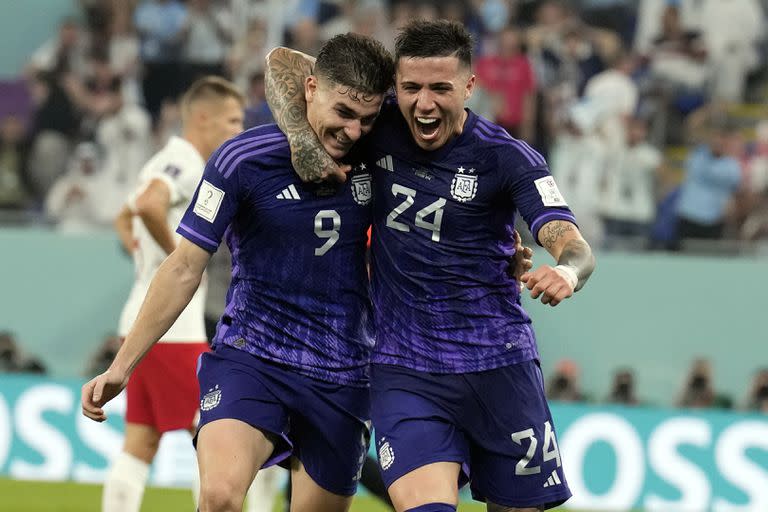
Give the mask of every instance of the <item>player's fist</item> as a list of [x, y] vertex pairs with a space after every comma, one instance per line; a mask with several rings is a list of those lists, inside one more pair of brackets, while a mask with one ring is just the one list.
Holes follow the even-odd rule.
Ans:
[[547, 265], [543, 265], [532, 272], [527, 272], [521, 276], [521, 280], [527, 289], [531, 291], [531, 297], [534, 299], [541, 297], [541, 303], [555, 306], [567, 298], [572, 296], [575, 290], [576, 283], [571, 278], [568, 274], [560, 269], [551, 267]]
[[346, 164], [341, 164], [337, 162], [321, 148], [315, 148], [307, 144], [303, 144], [300, 142], [291, 145], [291, 155], [292, 163], [296, 172], [304, 182], [319, 182], [327, 180], [342, 183], [346, 181], [346, 173], [351, 172], [351, 166]]
[[83, 414], [87, 417], [95, 421], [101, 422], [105, 421], [107, 417], [103, 409], [104, 405], [120, 393], [127, 383], [127, 376], [119, 375], [113, 370], [108, 370], [83, 385], [81, 392], [81, 405]]

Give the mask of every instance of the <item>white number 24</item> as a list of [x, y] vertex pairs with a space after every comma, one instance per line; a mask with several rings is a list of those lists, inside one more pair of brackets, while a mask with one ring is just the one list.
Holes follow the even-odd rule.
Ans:
[[[541, 473], [541, 466], [528, 466], [535, 455], [536, 449], [538, 445], [538, 441], [534, 435], [533, 427], [524, 430], [516, 432], [511, 435], [512, 439], [516, 444], [521, 445], [523, 440], [528, 439], [530, 443], [525, 457], [521, 458], [517, 464], [515, 472], [518, 475], [529, 475]], [[549, 421], [545, 421], [545, 427], [543, 453], [543, 462], [555, 459], [558, 468], [561, 466], [561, 459], [558, 446], [554, 432]]]
[[[440, 198], [417, 212], [415, 218], [415, 226], [431, 231], [431, 238], [433, 242], [440, 242], [440, 233], [446, 199]], [[410, 228], [407, 224], [396, 219], [415, 203], [416, 190], [397, 184], [392, 184], [392, 194], [396, 197], [399, 195], [405, 195], [405, 200], [392, 210], [387, 217], [386, 226], [399, 231], [409, 232]], [[434, 214], [432, 222], [425, 220], [427, 216]]]

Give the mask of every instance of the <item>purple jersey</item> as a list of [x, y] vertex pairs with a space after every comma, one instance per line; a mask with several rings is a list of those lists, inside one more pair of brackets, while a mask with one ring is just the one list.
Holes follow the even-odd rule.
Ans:
[[286, 365], [305, 375], [322, 380], [361, 386], [367, 385], [370, 354], [373, 342], [365, 253], [372, 195], [371, 172], [362, 161], [349, 154], [348, 162], [355, 168], [344, 185], [302, 183], [292, 168], [287, 140], [275, 125], [265, 125], [248, 130], [221, 146], [208, 161], [201, 183], [177, 230], [181, 235], [207, 251], [215, 252], [223, 236], [232, 252], [233, 271], [225, 311], [219, 323], [214, 342], [247, 351], [259, 357]]
[[481, 371], [539, 358], [530, 319], [521, 306], [518, 284], [508, 276], [509, 259], [514, 253], [513, 229], [516, 210], [521, 214], [535, 237], [544, 223], [558, 219], [576, 222], [558, 191], [543, 157], [524, 142], [512, 138], [501, 128], [469, 111], [463, 133], [435, 152], [422, 151], [412, 140], [408, 127], [394, 104], [384, 106], [371, 141], [371, 155], [376, 167], [374, 178], [375, 199], [372, 256], [372, 294], [377, 331], [373, 362], [407, 367], [415, 370], [442, 373], [459, 373]]

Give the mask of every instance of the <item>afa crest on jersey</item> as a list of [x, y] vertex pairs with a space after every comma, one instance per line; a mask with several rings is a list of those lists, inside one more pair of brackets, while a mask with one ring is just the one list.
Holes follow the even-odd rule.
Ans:
[[459, 167], [452, 181], [451, 188], [451, 194], [454, 199], [461, 202], [467, 202], [472, 200], [476, 196], [478, 184], [477, 177], [474, 173], [476, 169], [470, 169], [468, 170], [462, 167]]
[[218, 406], [221, 400], [221, 391], [217, 384], [214, 388], [210, 389], [208, 393], [205, 395], [201, 401], [200, 409], [203, 411], [208, 411]]
[[352, 178], [351, 183], [353, 198], [358, 205], [368, 205], [372, 198], [372, 178], [369, 173], [365, 173]]

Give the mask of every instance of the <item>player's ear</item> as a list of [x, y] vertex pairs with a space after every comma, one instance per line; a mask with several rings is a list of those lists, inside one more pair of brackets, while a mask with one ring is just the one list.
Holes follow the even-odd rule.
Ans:
[[471, 74], [466, 84], [465, 88], [464, 101], [468, 100], [471, 96], [473, 92], [475, 84], [476, 78], [474, 74]]
[[317, 78], [313, 75], [311, 75], [306, 78], [305, 83], [305, 98], [307, 103], [311, 103], [313, 100], [318, 88], [318, 83]]

